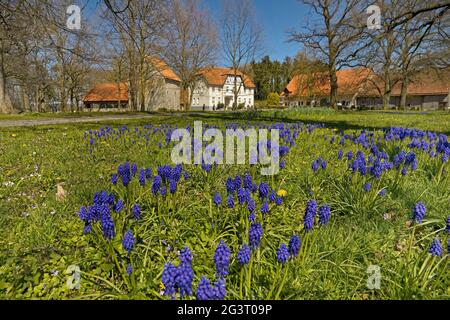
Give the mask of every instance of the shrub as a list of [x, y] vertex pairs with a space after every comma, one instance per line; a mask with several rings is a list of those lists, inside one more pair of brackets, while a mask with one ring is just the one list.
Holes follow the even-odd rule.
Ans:
[[279, 107], [280, 103], [280, 97], [278, 93], [274, 92], [273, 92], [269, 94], [267, 98], [267, 107]]

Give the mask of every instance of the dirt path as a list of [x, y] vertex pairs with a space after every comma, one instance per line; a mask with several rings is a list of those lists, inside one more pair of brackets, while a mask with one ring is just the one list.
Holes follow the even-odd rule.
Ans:
[[[25, 120], [0, 120], [0, 128], [5, 127], [25, 127], [29, 126], [50, 125], [64, 124], [83, 123], [87, 123], [105, 121], [124, 120], [143, 119], [147, 119], [155, 117], [155, 115], [112, 115], [110, 116], [89, 117], [65, 118], [51, 118], [47, 119]], [[169, 114], [162, 114], [157, 115], [160, 116], [169, 116]], [[172, 117], [177, 114], [170, 114]]]

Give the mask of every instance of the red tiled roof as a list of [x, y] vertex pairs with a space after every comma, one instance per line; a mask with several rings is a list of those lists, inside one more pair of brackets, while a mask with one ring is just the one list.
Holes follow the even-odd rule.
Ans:
[[[450, 73], [439, 75], [435, 73], [429, 73], [423, 72], [414, 76], [409, 82], [407, 90], [407, 95], [413, 96], [414, 95], [445, 95], [449, 94], [450, 90]], [[401, 83], [397, 83], [393, 88], [391, 95], [394, 96], [400, 96], [401, 92]], [[383, 82], [380, 83], [383, 84]]]
[[[201, 71], [200, 73], [204, 78], [209, 85], [219, 86], [223, 86], [228, 76], [234, 76], [234, 69], [230, 68], [218, 67], [210, 68]], [[247, 88], [256, 88], [255, 84], [252, 81], [249, 76], [240, 71], [237, 71], [236, 74], [242, 78], [244, 82], [244, 86]]]
[[179, 82], [181, 82], [181, 80], [173, 70], [161, 59], [155, 56], [148, 56], [147, 59], [161, 74], [164, 78]]
[[[303, 74], [295, 76], [289, 83], [284, 92], [292, 96], [326, 96], [330, 94], [330, 84], [329, 75], [326, 73], [314, 73], [310, 75]], [[359, 91], [364, 83], [373, 75], [372, 71], [366, 68], [356, 68], [354, 69], [338, 70], [337, 73], [338, 95], [351, 95]]]
[[125, 83], [116, 84], [118, 83], [101, 83], [95, 85], [88, 93], [84, 98], [82, 102], [89, 102], [93, 103], [98, 102], [109, 102], [122, 101], [128, 101], [128, 85]]
[[[338, 95], [352, 95], [356, 93], [360, 96], [369, 97], [380, 96], [379, 90], [383, 91], [384, 85], [384, 81], [370, 70], [365, 68], [357, 68], [337, 71], [338, 87]], [[421, 72], [410, 79], [408, 87], [407, 95], [447, 95], [450, 91], [450, 77], [449, 72], [444, 72], [439, 77], [436, 73], [428, 72]], [[330, 94], [330, 84], [328, 74], [323, 73], [308, 75], [296, 75], [287, 86], [284, 93], [290, 96], [326, 96]], [[399, 96], [401, 91], [401, 82], [399, 82], [394, 85], [390, 96]]]

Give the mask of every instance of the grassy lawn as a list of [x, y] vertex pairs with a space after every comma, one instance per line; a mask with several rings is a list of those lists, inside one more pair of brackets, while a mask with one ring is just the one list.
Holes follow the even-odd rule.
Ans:
[[[447, 246], [450, 205], [450, 167], [443, 157], [449, 139], [438, 133], [450, 134], [450, 113], [353, 112], [272, 110], [229, 113], [187, 113], [173, 117], [155, 114], [154, 118], [103, 122], [94, 124], [59, 125], [0, 129], [0, 299], [168, 299], [168, 282], [162, 279], [165, 263], [180, 264], [179, 251], [188, 246], [193, 255], [192, 264], [193, 273], [192, 292], [184, 299], [195, 299], [199, 283], [204, 275], [214, 284], [219, 281], [213, 255], [222, 240], [231, 252], [226, 283], [226, 299], [450, 299]], [[195, 119], [222, 129], [228, 124], [250, 125], [284, 123], [284, 128], [280, 143], [289, 147], [289, 152], [282, 157], [284, 168], [275, 176], [262, 176], [259, 170], [262, 165], [231, 165], [205, 166], [183, 165], [175, 191], [168, 185], [152, 192], [159, 165], [173, 165], [170, 156], [174, 143], [166, 143], [172, 128], [192, 126]], [[247, 172], [258, 188], [248, 192], [255, 203], [255, 220], [251, 223], [248, 203], [239, 204], [239, 198], [233, 191], [234, 208], [229, 208], [227, 196], [227, 177], [244, 176]], [[249, 264], [241, 265], [238, 254], [243, 244], [249, 244], [248, 232], [257, 222], [263, 227], [261, 241], [251, 252]], [[93, 206], [94, 194], [103, 190], [115, 195], [113, 200], [96, 197], [99, 221], [79, 219], [80, 207]], [[125, 187], [122, 181], [112, 184], [112, 176], [124, 162], [136, 163], [137, 173]], [[298, 235], [301, 242], [300, 251], [285, 263], [279, 263], [280, 245], [289, 243], [292, 235]], [[314, 225], [311, 230], [304, 224], [305, 212], [313, 206], [311, 200], [315, 200], [318, 207], [330, 206], [331, 216], [328, 223], [323, 223], [323, 210], [312, 217]], [[351, 167], [359, 150], [363, 152], [367, 171], [353, 173]], [[413, 209], [419, 201], [427, 207], [423, 222], [412, 222]], [[266, 183], [275, 192], [278, 203], [270, 201], [257, 190], [261, 183]], [[44, 119], [55, 114], [0, 116], [0, 120]], [[435, 134], [396, 130], [392, 135], [382, 130], [391, 127], [405, 127], [439, 132]], [[429, 248], [435, 238], [442, 243], [443, 257], [430, 255]], [[127, 230], [133, 234], [135, 244], [129, 254], [122, 244]], [[370, 173], [376, 161], [387, 164], [378, 178]], [[112, 217], [114, 225], [114, 237], [105, 236], [108, 224], [105, 217]], [[401, 152], [416, 154], [400, 162], [398, 170], [395, 165]], [[81, 271], [79, 287], [67, 285], [68, 280], [75, 284], [77, 268]], [[380, 288], [369, 285], [376, 284], [373, 269], [381, 273]], [[147, 178], [140, 179], [140, 168], [152, 170]], [[317, 172], [312, 171], [313, 163], [320, 157], [327, 162], [320, 161]], [[100, 116], [112, 114], [83, 113], [83, 116]], [[266, 201], [270, 212], [260, 213]], [[123, 201], [123, 210], [116, 208], [119, 199]], [[77, 114], [59, 114], [55, 117], [71, 117]], [[444, 153], [432, 154], [442, 147]], [[350, 160], [346, 157], [349, 150], [353, 154]], [[215, 196], [221, 194], [221, 204]]]

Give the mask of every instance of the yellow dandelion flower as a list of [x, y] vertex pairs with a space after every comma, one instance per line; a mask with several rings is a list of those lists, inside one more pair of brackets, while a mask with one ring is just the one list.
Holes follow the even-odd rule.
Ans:
[[13, 134], [10, 136], [14, 137], [17, 137], [17, 134]]
[[285, 197], [287, 195], [287, 191], [283, 189], [280, 189], [277, 193], [277, 195], [281, 197]]
[[161, 282], [160, 285], [160, 290], [163, 291], [165, 290], [165, 287], [164, 283]]

